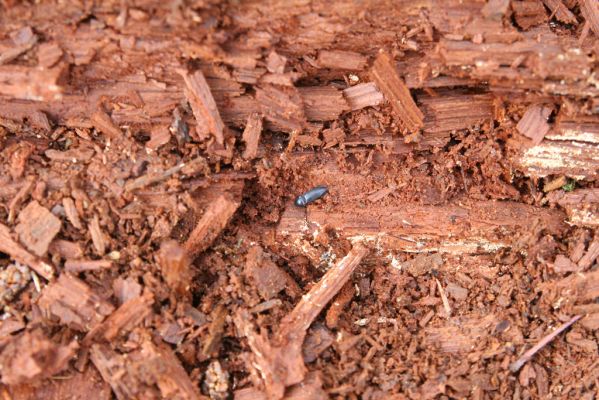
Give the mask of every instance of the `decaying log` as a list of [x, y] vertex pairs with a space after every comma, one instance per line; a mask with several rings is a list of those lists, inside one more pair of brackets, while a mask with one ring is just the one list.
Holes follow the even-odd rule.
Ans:
[[416, 132], [422, 128], [424, 116], [412, 98], [409, 90], [401, 78], [398, 74], [396, 67], [391, 57], [385, 53], [380, 53], [373, 64], [371, 71], [372, 78], [385, 97], [391, 104], [396, 116], [402, 123], [407, 130], [412, 133]]
[[108, 316], [113, 312], [114, 308], [111, 304], [92, 291], [92, 289], [84, 282], [66, 273], [62, 273], [56, 281], [45, 287], [38, 301], [38, 305], [45, 318], [52, 320], [57, 319], [62, 323], [77, 331], [86, 332], [92, 329], [99, 324]]
[[544, 177], [550, 175], [562, 175], [578, 179], [594, 179], [599, 172], [599, 136], [598, 119], [594, 117], [579, 119], [562, 119], [556, 125], [553, 131], [547, 133], [542, 143], [535, 146], [524, 144], [518, 140], [508, 140], [508, 147], [514, 151], [513, 160], [516, 166], [528, 175], [536, 177]]
[[166, 398], [186, 400], [206, 399], [198, 391], [173, 352], [165, 346], [155, 346], [150, 339], [143, 341], [140, 349], [124, 354], [119, 354], [106, 345], [97, 344], [92, 346], [90, 354], [91, 360], [102, 376], [110, 385], [118, 400], [124, 400], [146, 398]]
[[371, 205], [367, 208], [355, 208], [347, 204], [341, 207], [324, 210], [316, 207], [309, 207], [306, 216], [303, 211], [289, 205], [280, 219], [276, 235], [297, 251], [313, 260], [319, 260], [320, 256], [316, 253], [312, 254], [311, 247], [304, 238], [312, 237], [323, 227], [334, 228], [340, 236], [350, 240], [369, 241], [377, 244], [378, 248], [386, 252], [398, 251], [411, 252], [443, 252], [457, 254], [491, 253], [500, 248], [509, 247], [512, 242], [512, 238], [537, 220], [551, 232], [560, 233], [565, 229], [564, 216], [561, 212], [512, 202], [485, 201], [475, 202], [470, 201], [442, 206], [424, 206], [419, 204]]
[[549, 202], [558, 204], [565, 209], [571, 224], [582, 226], [596, 227], [599, 226], [599, 189], [579, 189], [572, 192], [554, 191], [548, 195]]
[[247, 312], [239, 312], [235, 317], [235, 323], [240, 332], [247, 338], [249, 347], [252, 351], [257, 371], [263, 381], [265, 391], [268, 399], [280, 399], [284, 397], [286, 387], [301, 383], [306, 376], [306, 368], [303, 361], [302, 346], [308, 329], [314, 320], [326, 305], [345, 284], [368, 251], [363, 245], [358, 243], [347, 255], [328, 271], [318, 283], [306, 294], [302, 298], [290, 314], [283, 318], [278, 331], [271, 341], [261, 333], [255, 332]]

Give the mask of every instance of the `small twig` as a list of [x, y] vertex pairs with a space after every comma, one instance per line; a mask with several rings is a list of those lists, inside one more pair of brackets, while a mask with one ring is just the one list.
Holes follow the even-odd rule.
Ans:
[[516, 361], [509, 366], [510, 371], [516, 372], [527, 362], [540, 350], [554, 339], [558, 335], [565, 330], [582, 317], [582, 315], [575, 315], [572, 319], [558, 327], [556, 330], [542, 338], [538, 343], [525, 353]]

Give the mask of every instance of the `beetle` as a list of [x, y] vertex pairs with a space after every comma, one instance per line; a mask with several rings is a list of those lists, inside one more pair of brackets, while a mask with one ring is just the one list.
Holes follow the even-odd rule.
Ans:
[[328, 193], [328, 187], [322, 185], [314, 188], [306, 192], [299, 196], [295, 200], [295, 205], [299, 207], [305, 207], [309, 204], [319, 199]]

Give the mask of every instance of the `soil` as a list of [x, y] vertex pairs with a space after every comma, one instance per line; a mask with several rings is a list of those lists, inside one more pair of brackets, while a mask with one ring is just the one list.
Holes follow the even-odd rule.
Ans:
[[[101, 2], [0, 0], [0, 392], [3, 399], [368, 399], [594, 399], [599, 388], [598, 332], [599, 328], [599, 85], [599, 2], [566, 0], [281, 1], [107, 1]], [[294, 204], [296, 197], [322, 184], [329, 192], [302, 208]]]

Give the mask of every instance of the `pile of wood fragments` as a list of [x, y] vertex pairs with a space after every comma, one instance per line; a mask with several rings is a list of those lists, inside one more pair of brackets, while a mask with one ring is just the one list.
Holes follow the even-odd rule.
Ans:
[[[219, 1], [1, 1], [0, 8], [0, 392], [2, 399], [272, 399], [593, 398], [599, 389], [599, 267], [599, 3], [595, 0], [520, 0], [325, 1], [321, 0]], [[329, 195], [303, 209], [293, 204], [294, 197], [318, 185], [328, 185]]]

